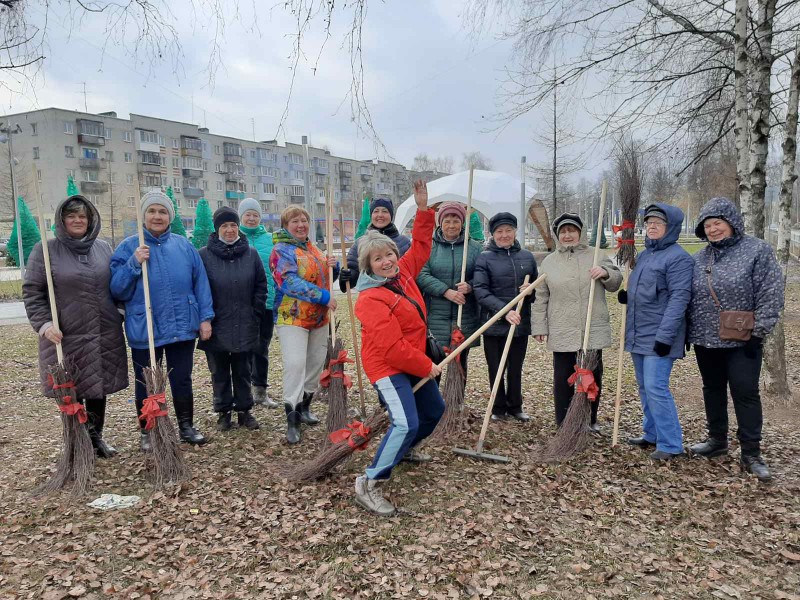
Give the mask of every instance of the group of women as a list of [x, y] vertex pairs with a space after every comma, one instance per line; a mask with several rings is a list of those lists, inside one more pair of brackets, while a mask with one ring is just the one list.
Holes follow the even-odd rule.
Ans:
[[[435, 429], [445, 407], [437, 385], [441, 370], [426, 353], [428, 330], [446, 346], [456, 325], [467, 337], [509, 303], [540, 272], [548, 278], [526, 298], [520, 310], [510, 310], [483, 333], [482, 342], [491, 381], [502, 377], [491, 419], [529, 420], [523, 408], [522, 370], [530, 336], [553, 352], [553, 392], [556, 425], [562, 423], [574, 392], [571, 378], [582, 343], [591, 285], [596, 287], [588, 349], [599, 351], [594, 380], [602, 386], [602, 350], [613, 343], [605, 292], [618, 291], [624, 279], [620, 270], [608, 257], [595, 266], [580, 216], [566, 213], [552, 223], [558, 248], [540, 263], [516, 240], [517, 220], [509, 212], [491, 216], [487, 244], [464, 238], [468, 216], [462, 204], [448, 203], [429, 209], [426, 184], [415, 182], [417, 210], [410, 241], [393, 224], [393, 206], [388, 200], [373, 199], [371, 228], [350, 248], [345, 269], [311, 243], [309, 214], [294, 204], [281, 213], [281, 229], [271, 235], [262, 228], [259, 202], [246, 198], [236, 210], [221, 207], [214, 215], [214, 232], [199, 253], [187, 239], [169, 232], [174, 215], [171, 199], [157, 191], [143, 196], [144, 245], [133, 235], [115, 250], [98, 238], [101, 216], [83, 196], [70, 196], [56, 210], [56, 235], [49, 245], [60, 328], [52, 324], [41, 244], [32, 251], [22, 292], [30, 322], [38, 333], [43, 393], [53, 395], [46, 378], [59, 341], [77, 367], [76, 393], [87, 409], [89, 434], [100, 458], [117, 453], [103, 438], [106, 396], [128, 387], [123, 323], [133, 363], [138, 414], [147, 395], [141, 371], [150, 364], [142, 271], [147, 263], [157, 359], [165, 358], [180, 438], [191, 444], [204, 444], [207, 438], [195, 427], [192, 373], [195, 344], [206, 353], [211, 378], [218, 431], [231, 430], [233, 411], [241, 428], [260, 428], [252, 412], [254, 403], [279, 407], [267, 384], [268, 350], [274, 327], [280, 340], [288, 444], [301, 441], [301, 426], [319, 423], [310, 406], [326, 359], [330, 310], [337, 309], [332, 289], [334, 279], [359, 291], [355, 313], [362, 325], [362, 365], [391, 421], [371, 464], [355, 481], [356, 503], [381, 515], [393, 514], [395, 507], [382, 496], [381, 486], [401, 460], [428, 461], [417, 446]], [[618, 300], [627, 305], [626, 348], [632, 355], [644, 415], [641, 436], [628, 440], [632, 445], [654, 449], [653, 460], [668, 460], [684, 454], [682, 432], [669, 382], [672, 365], [693, 343], [702, 378], [709, 439], [690, 448], [694, 454], [711, 458], [728, 450], [727, 387], [732, 393], [744, 468], [766, 481], [771, 475], [760, 453], [762, 418], [758, 384], [763, 339], [776, 323], [783, 304], [782, 275], [769, 245], [744, 234], [741, 216], [729, 200], [716, 198], [703, 207], [695, 234], [709, 244], [692, 258], [677, 243], [684, 215], [674, 206], [653, 203], [644, 210], [646, 244]], [[749, 311], [755, 316], [752, 330], [740, 340], [729, 340], [720, 329], [720, 312]], [[502, 352], [512, 324], [514, 335], [504, 372], [499, 372]], [[591, 429], [597, 432], [598, 398], [592, 406]], [[141, 428], [141, 449], [150, 451], [149, 432]], [[468, 351], [462, 352], [459, 363], [466, 370]], [[463, 253], [467, 253], [465, 278], [461, 276]], [[411, 389], [423, 379], [430, 379], [415, 392]]]

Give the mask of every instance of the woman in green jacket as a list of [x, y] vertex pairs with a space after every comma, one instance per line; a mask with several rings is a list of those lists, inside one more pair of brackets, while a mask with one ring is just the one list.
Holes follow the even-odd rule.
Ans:
[[266, 310], [260, 324], [260, 331], [259, 350], [252, 353], [251, 360], [251, 381], [255, 403], [274, 408], [280, 404], [273, 399], [268, 391], [269, 346], [274, 329], [273, 307], [275, 292], [274, 280], [269, 269], [269, 260], [273, 247], [272, 234], [267, 232], [261, 222], [262, 216], [260, 203], [252, 198], [246, 198], [239, 203], [238, 211], [241, 221], [240, 232], [245, 234], [250, 245], [257, 250], [266, 271], [268, 286], [268, 291], [266, 301]]
[[[463, 304], [461, 330], [466, 338], [479, 327], [479, 310], [471, 286], [476, 261], [482, 250], [481, 244], [469, 239], [465, 283], [460, 282], [464, 243], [464, 226], [466, 219], [465, 206], [456, 202], [445, 202], [439, 208], [437, 215], [438, 226], [434, 233], [432, 250], [430, 257], [417, 278], [417, 283], [424, 297], [428, 311], [428, 326], [434, 336], [442, 345], [450, 346], [452, 330], [457, 326], [458, 306]], [[462, 366], [466, 369], [468, 348], [459, 357]], [[477, 346], [480, 342], [476, 340], [472, 345]]]

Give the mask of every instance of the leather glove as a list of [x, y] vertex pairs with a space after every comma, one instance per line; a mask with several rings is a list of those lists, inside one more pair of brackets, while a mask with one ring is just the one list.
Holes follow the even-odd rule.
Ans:
[[747, 358], [752, 359], [757, 358], [758, 352], [763, 346], [763, 338], [755, 336], [751, 336], [749, 340], [745, 342], [744, 349], [744, 353]]
[[668, 356], [671, 350], [671, 346], [667, 344], [660, 342], [656, 341], [653, 348], [656, 354], [660, 357], [664, 357]]
[[691, 343], [690, 343], [687, 341], [684, 346], [685, 346], [685, 352], [688, 354], [690, 352], [691, 348]]
[[620, 290], [619, 290], [617, 295], [618, 301], [621, 304], [626, 305], [628, 301], [628, 295], [626, 290], [622, 289]]
[[339, 275], [339, 279], [345, 281], [351, 281], [351, 285], [352, 284], [352, 280], [353, 272], [349, 269], [345, 268], [340, 270]]

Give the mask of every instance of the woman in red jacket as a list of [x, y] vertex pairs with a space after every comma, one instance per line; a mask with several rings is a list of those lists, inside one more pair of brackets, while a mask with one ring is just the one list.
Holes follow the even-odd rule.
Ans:
[[[365, 372], [379, 394], [381, 402], [388, 410], [391, 424], [379, 447], [373, 462], [356, 481], [356, 503], [373, 512], [387, 516], [394, 513], [395, 508], [381, 493], [379, 485], [389, 479], [392, 470], [402, 459], [421, 462], [431, 459], [412, 449], [433, 432], [444, 411], [444, 403], [434, 378], [442, 371], [426, 354], [426, 338], [427, 330], [424, 300], [415, 280], [430, 256], [435, 218], [434, 210], [427, 208], [427, 185], [421, 180], [414, 183], [417, 208], [410, 249], [401, 259], [396, 245], [389, 237], [371, 231], [360, 241], [358, 257], [360, 273], [357, 288], [360, 293], [354, 310], [362, 325], [362, 361]], [[414, 394], [411, 389], [419, 380], [426, 377], [432, 378]]]

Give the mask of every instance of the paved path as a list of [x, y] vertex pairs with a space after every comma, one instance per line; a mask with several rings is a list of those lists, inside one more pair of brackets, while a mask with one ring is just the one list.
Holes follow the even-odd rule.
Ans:
[[0, 326], [9, 325], [27, 324], [28, 322], [23, 302], [7, 302], [5, 303], [0, 303]]

